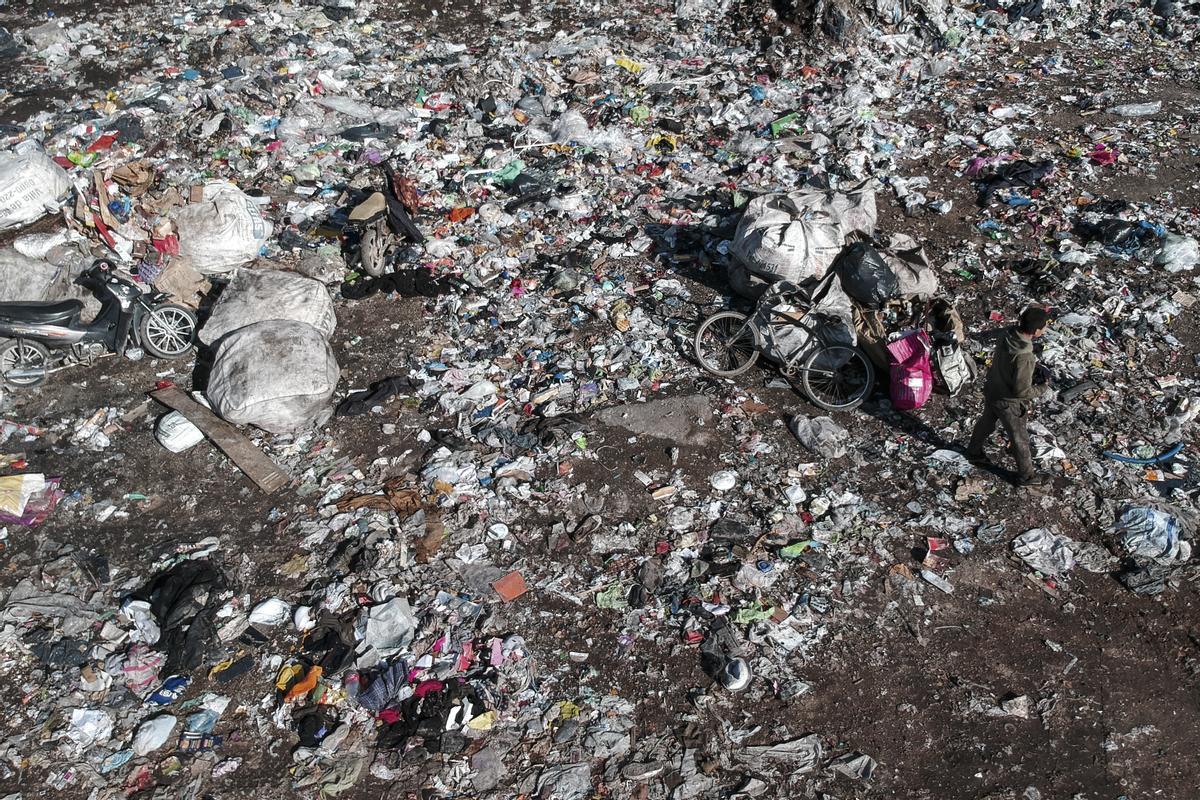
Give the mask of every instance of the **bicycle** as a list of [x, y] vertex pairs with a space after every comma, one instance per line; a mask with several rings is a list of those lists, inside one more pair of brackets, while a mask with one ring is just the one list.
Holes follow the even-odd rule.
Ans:
[[[822, 296], [835, 276], [831, 273], [807, 288], [784, 282], [773, 285], [760, 299], [752, 316], [732, 310], [719, 311], [705, 319], [697, 329], [693, 343], [696, 359], [705, 370], [720, 377], [731, 378], [743, 374], [756, 364], [760, 355], [775, 356], [786, 379], [815, 405], [827, 411], [851, 410], [857, 408], [870, 394], [874, 384], [874, 369], [870, 360], [859, 348], [834, 339], [820, 312], [814, 309], [814, 299]], [[772, 354], [765, 344], [768, 337], [761, 328], [765, 320], [772, 340], [795, 340], [805, 342], [791, 352]], [[800, 306], [799, 310], [790, 310], [791, 300]]]

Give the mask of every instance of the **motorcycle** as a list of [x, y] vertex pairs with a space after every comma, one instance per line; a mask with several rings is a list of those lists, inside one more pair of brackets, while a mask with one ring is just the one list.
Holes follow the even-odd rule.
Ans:
[[100, 258], [78, 276], [75, 283], [87, 289], [102, 302], [100, 311], [90, 323], [80, 323], [84, 303], [76, 299], [46, 302], [0, 302], [0, 379], [10, 386], [27, 387], [41, 383], [47, 375], [77, 364], [90, 364], [107, 352], [123, 356], [132, 345], [158, 358], [178, 359], [186, 356], [194, 347], [197, 322], [194, 312], [185, 307], [168, 301], [166, 293], [144, 290], [131, 281], [119, 276], [112, 262]]

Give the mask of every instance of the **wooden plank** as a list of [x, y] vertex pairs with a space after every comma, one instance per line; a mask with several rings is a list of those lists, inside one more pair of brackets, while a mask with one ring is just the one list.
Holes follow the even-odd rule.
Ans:
[[242, 471], [266, 493], [272, 494], [290, 482], [290, 477], [244, 435], [231, 424], [221, 419], [209, 409], [196, 402], [178, 387], [168, 387], [150, 393], [151, 397], [166, 406], [179, 412], [193, 424], [221, 450]]

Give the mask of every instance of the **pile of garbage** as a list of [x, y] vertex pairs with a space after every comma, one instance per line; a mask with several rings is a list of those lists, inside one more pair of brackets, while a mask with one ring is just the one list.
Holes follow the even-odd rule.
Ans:
[[[1015, 570], [1058, 598], [1086, 571], [1114, 577], [1132, 604], [1194, 582], [1196, 358], [1179, 321], [1194, 307], [1200, 216], [1166, 195], [1131, 201], [1105, 195], [1106, 176], [1148, 157], [1147, 138], [1186, 121], [1183, 107], [1116, 88], [1058, 90], [1080, 51], [1040, 53], [1022, 89], [1048, 92], [1086, 121], [1073, 142], [1042, 138], [1035, 96], [1009, 102], [963, 86], [961, 77], [1017, 44], [1056, 36], [1090, 46], [1088, 9], [1075, 3], [678, 3], [673, 12], [631, 7], [625, 20], [557, 7], [573, 24], [513, 11], [478, 10], [493, 36], [395, 22], [375, 3], [225, 4], [105, 11], [106, 25], [60, 18], [13, 33], [19, 60], [69, 72], [97, 59], [117, 60], [149, 19], [160, 21], [153, 60], [104, 93], [69, 98], [6, 127], [0, 163], [0, 228], [15, 233], [0, 254], [0, 301], [49, 301], [83, 296], [71, 281], [96, 258], [112, 259], [126, 277], [200, 313], [196, 369], [133, 364], [138, 394], [169, 380], [194, 390], [165, 417], [98, 395], [86, 420], [37, 409], [39, 394], [4, 401], [30, 418], [4, 423], [11, 474], [0, 478], [0, 518], [22, 536], [27, 568], [0, 599], [0, 672], [21, 688], [22, 710], [0, 740], [0, 777], [84, 794], [241, 792], [261, 781], [309, 796], [350, 797], [383, 783], [444, 794], [577, 800], [602, 793], [645, 798], [799, 796], [877, 777], [875, 759], [794, 710], [823, 689], [808, 674], [822, 650], [849, 628], [873, 583], [920, 609], [956, 594], [961, 566]], [[822, 287], [817, 309], [886, 376], [866, 411], [899, 431], [876, 437], [852, 414], [812, 414], [770, 369], [727, 381], [705, 376], [691, 357], [696, 321], [721, 308], [779, 314], [797, 285]], [[1030, 425], [1037, 464], [1062, 481], [1059, 493], [1018, 503], [1071, 508], [1076, 529], [1010, 527], [992, 514], [1008, 487], [979, 476], [947, 439], [965, 443], [974, 410], [962, 398], [991, 350], [986, 336], [1035, 300], [1057, 308], [1042, 350], [1042, 412]], [[145, 496], [99, 501], [77, 476], [43, 473], [35, 455], [67, 446], [104, 458], [146, 444], [169, 470], [200, 463], [238, 480], [224, 457], [195, 455], [208, 437], [269, 499], [219, 536], [178, 524], [140, 559], [116, 559], [93, 527], [126, 519]], [[1134, 20], [1127, 35], [1184, 53], [1195, 37], [1195, 12], [1116, 4]], [[405, 452], [352, 459], [342, 444], [368, 428], [374, 445], [402, 440]], [[370, 323], [395, 307], [418, 319], [399, 338]], [[386, 339], [387, 355], [348, 375], [359, 342]], [[954, 211], [969, 231], [948, 246], [934, 235]], [[766, 348], [781, 363], [802, 346], [785, 334]], [[775, 708], [771, 719], [729, 713], [734, 706]], [[916, 111], [941, 113], [937, 137]]]

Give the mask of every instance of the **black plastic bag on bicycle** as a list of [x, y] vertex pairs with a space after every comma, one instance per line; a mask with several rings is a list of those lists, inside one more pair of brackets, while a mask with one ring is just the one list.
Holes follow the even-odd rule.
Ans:
[[900, 295], [900, 282], [892, 268], [875, 248], [865, 242], [858, 242], [847, 247], [833, 264], [833, 270], [839, 277], [843, 288], [848, 295], [863, 306], [878, 310], [889, 300]]

